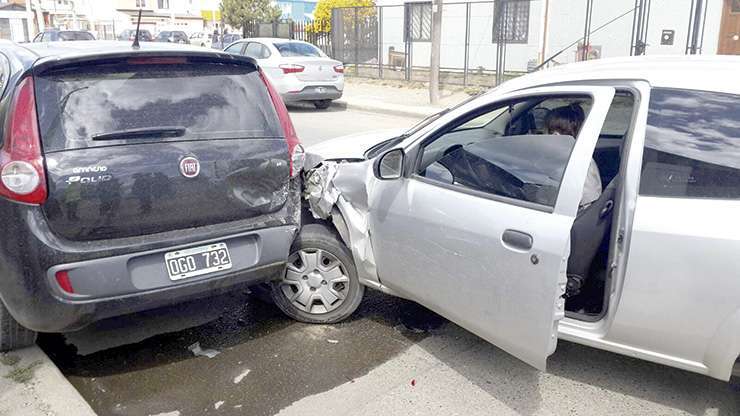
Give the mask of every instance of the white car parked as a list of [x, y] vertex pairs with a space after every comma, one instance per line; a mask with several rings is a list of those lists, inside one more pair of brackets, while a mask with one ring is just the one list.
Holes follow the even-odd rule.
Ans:
[[[327, 141], [307, 149], [306, 193], [314, 217], [330, 220], [352, 253], [351, 261], [326, 255], [327, 247], [301, 246], [291, 259], [284, 280], [272, 286], [277, 304], [290, 315], [308, 322], [336, 322], [351, 314], [366, 286], [416, 301], [537, 368], [544, 369], [548, 356], [554, 352], [559, 338], [727, 380], [740, 354], [740, 82], [740, 60], [736, 57], [679, 57], [606, 60], [565, 66], [520, 77], [452, 109], [441, 112], [404, 134], [380, 133]], [[327, 281], [331, 290], [321, 291]]]
[[312, 44], [300, 41], [275, 38], [250, 38], [237, 41], [224, 48], [226, 52], [244, 55], [255, 59], [271, 83], [281, 95], [286, 103], [303, 101], [313, 103], [316, 108], [325, 109], [329, 107], [332, 101], [341, 97], [344, 89], [344, 67], [342, 62], [330, 58], [322, 51]]

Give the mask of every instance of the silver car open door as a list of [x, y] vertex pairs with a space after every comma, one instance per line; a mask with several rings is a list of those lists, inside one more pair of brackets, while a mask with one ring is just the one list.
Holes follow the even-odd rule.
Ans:
[[[404, 148], [408, 160], [403, 163], [415, 165], [399, 179], [377, 181], [371, 194], [369, 227], [379, 277], [382, 284], [394, 292], [418, 302], [535, 367], [544, 370], [547, 358], [556, 348], [558, 321], [564, 317], [564, 293], [571, 227], [577, 214], [594, 149], [615, 93], [614, 88], [589, 86], [562, 86], [530, 89], [473, 101], [459, 109], [468, 111]], [[476, 120], [490, 110], [492, 119], [507, 111], [518, 111], [507, 103], [537, 101], [543, 97], [556, 101], [564, 97], [584, 97], [586, 118], [575, 143], [571, 137], [568, 152], [564, 155], [558, 185], [553, 186], [549, 196], [544, 192], [541, 200], [551, 199], [551, 205], [522, 200], [527, 198], [505, 197], [465, 186], [464, 181], [425, 161], [426, 153], [438, 152], [445, 155], [462, 149], [477, 158], [486, 158], [485, 141], [477, 137], [478, 144], [472, 145]], [[546, 164], [553, 161], [535, 146], [549, 146], [560, 139], [552, 135], [538, 135], [534, 133], [512, 137], [512, 144], [533, 143], [531, 152], [523, 152], [517, 146], [496, 148], [498, 165], [489, 171], [505, 170], [511, 181], [519, 181], [515, 173], [527, 164]], [[454, 134], [458, 144], [442, 149], [434, 149], [436, 139]], [[476, 175], [479, 170], [469, 162], [462, 175]], [[518, 193], [541, 192], [535, 185]]]

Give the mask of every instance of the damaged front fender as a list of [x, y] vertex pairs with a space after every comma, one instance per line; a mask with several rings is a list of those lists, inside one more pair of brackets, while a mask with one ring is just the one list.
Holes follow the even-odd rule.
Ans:
[[305, 173], [303, 197], [307, 200], [312, 216], [317, 219], [331, 220], [352, 252], [360, 281], [364, 284], [376, 287], [380, 286], [370, 235], [369, 222], [370, 208], [369, 210], [370, 193], [375, 180], [372, 169], [372, 162], [367, 160], [359, 162], [345, 162], [325, 161]]

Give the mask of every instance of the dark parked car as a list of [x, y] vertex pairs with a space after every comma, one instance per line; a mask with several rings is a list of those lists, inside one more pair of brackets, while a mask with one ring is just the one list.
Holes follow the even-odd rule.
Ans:
[[35, 331], [60, 332], [78, 329], [96, 320], [214, 294], [245, 284], [260, 283], [281, 274], [300, 223], [300, 186], [298, 175], [303, 163], [303, 151], [283, 103], [251, 59], [196, 47], [172, 49], [148, 42], [136, 50], [121, 42], [95, 41], [45, 47], [33, 44], [0, 46], [0, 144], [0, 300], [0, 351], [18, 348], [35, 341]]
[[[118, 35], [117, 39], [123, 41], [134, 41], [136, 34], [136, 29], [128, 29], [123, 31]], [[144, 42], [150, 42], [154, 40], [154, 38], [151, 33], [147, 30], [139, 30], [139, 41]]]
[[32, 42], [43, 42], [66, 41], [84, 41], [95, 40], [95, 37], [91, 33], [84, 31], [58, 30], [47, 30], [37, 34], [34, 38]]
[[163, 31], [158, 33], [154, 40], [156, 42], [181, 43], [179, 44], [191, 44], [188, 36], [185, 32], [179, 31]]

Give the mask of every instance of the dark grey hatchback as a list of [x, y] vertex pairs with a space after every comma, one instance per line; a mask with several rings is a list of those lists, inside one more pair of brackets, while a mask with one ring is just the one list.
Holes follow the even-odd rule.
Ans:
[[209, 50], [149, 43], [136, 50], [124, 42], [77, 42], [3, 46], [0, 50], [1, 95], [0, 208], [0, 350], [19, 348], [35, 341], [35, 331], [59, 332], [77, 329], [97, 320], [225, 291], [237, 285], [265, 282], [281, 273], [300, 224], [300, 172], [304, 155], [284, 104], [251, 59]]

